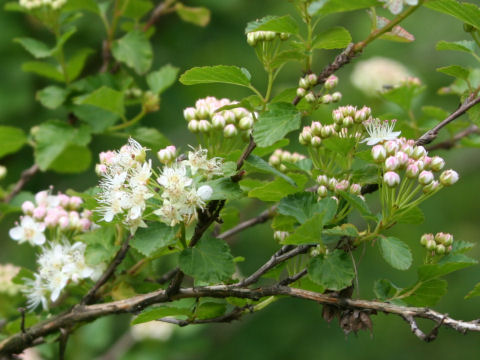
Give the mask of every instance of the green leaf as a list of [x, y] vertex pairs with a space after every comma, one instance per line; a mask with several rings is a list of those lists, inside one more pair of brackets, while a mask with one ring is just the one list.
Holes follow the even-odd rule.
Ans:
[[8, 154], [14, 153], [21, 149], [25, 143], [26, 143], [27, 139], [26, 135], [22, 129], [16, 127], [8, 126], [0, 126], [0, 158]]
[[84, 48], [77, 51], [68, 61], [66, 65], [66, 69], [68, 76], [69, 81], [74, 81], [81, 73], [85, 65], [85, 63], [89, 55], [95, 52], [89, 48]]
[[13, 40], [18, 43], [23, 47], [32, 55], [36, 58], [39, 59], [48, 57], [52, 55], [53, 50], [49, 48], [46, 44], [42, 42], [32, 38], [17, 38]]
[[224, 314], [226, 310], [226, 305], [225, 303], [221, 303], [208, 301], [209, 302], [203, 302], [199, 305], [194, 314], [197, 319], [206, 319], [218, 317]]
[[177, 241], [176, 235], [178, 231], [178, 227], [172, 227], [160, 222], [148, 223], [148, 227], [138, 229], [130, 243], [131, 246], [147, 257], [151, 256], [156, 251], [160, 249], [171, 245], [175, 245]]
[[399, 270], [407, 270], [411, 265], [413, 260], [411, 251], [407, 244], [400, 240], [394, 237], [380, 237], [378, 242], [380, 247], [380, 251], [385, 261], [390, 265], [395, 268]]
[[296, 186], [296, 184], [294, 180], [293, 180], [288, 176], [273, 167], [267, 162], [258, 156], [254, 155], [250, 155], [247, 159], [246, 161], [248, 165], [252, 167], [256, 170], [262, 173], [265, 173], [272, 174], [283, 179], [293, 186]]
[[376, 0], [319, 0], [311, 3], [308, 8], [309, 15], [324, 15], [333, 13], [350, 11], [357, 10], [379, 5], [381, 3]]
[[118, 245], [115, 245], [115, 226], [111, 225], [104, 225], [102, 227], [95, 229], [95, 230], [78, 235], [75, 238], [76, 241], [80, 241], [86, 244], [85, 258], [87, 264], [93, 266], [108, 262], [116, 253], [119, 247]]
[[119, 116], [124, 117], [125, 110], [124, 103], [124, 97], [122, 92], [114, 90], [106, 86], [102, 86], [102, 87], [85, 96], [75, 98], [75, 104], [83, 104], [90, 105], [106, 110]]
[[462, 241], [455, 240], [453, 243], [451, 253], [450, 251], [451, 254], [464, 253], [472, 249], [475, 245], [474, 243], [473, 243]]
[[143, 323], [157, 320], [164, 317], [171, 316], [180, 316], [178, 315], [189, 316], [192, 312], [186, 308], [181, 308], [173, 306], [169, 306], [165, 305], [166, 306], [160, 306], [146, 309], [136, 317], [135, 317], [131, 323], [133, 325], [139, 324]]
[[323, 219], [324, 213], [317, 213], [312, 217], [296, 228], [294, 232], [283, 241], [282, 244], [290, 244], [294, 245], [303, 244], [322, 244], [321, 237], [322, 239]]
[[153, 9], [154, 5], [151, 0], [142, 0], [128, 1], [129, 0], [125, 1], [126, 5], [125, 11], [123, 11], [122, 16], [128, 17], [137, 20], [139, 20], [144, 16], [151, 10]]
[[376, 280], [374, 284], [374, 289], [373, 289], [376, 297], [380, 300], [384, 301], [389, 299], [393, 297], [399, 293], [402, 289], [398, 287], [389, 280], [387, 279], [379, 279], [381, 280]]
[[428, 2], [423, 5], [429, 8], [452, 16], [458, 19], [479, 29], [480, 29], [480, 8], [476, 5], [470, 3], [464, 2], [460, 3], [455, 0], [436, 0]]
[[321, 255], [313, 258], [308, 265], [308, 275], [312, 281], [328, 289], [338, 291], [350, 286], [355, 275], [352, 262], [347, 253], [346, 253], [341, 250], [336, 250], [326, 255]]
[[91, 151], [87, 147], [78, 145], [69, 145], [55, 158], [49, 166], [49, 169], [59, 173], [69, 174], [78, 173], [85, 171], [89, 168], [92, 158]]
[[68, 92], [66, 89], [56, 86], [52, 85], [44, 88], [45, 89], [39, 90], [36, 94], [36, 99], [44, 106], [50, 109], [55, 109], [62, 105], [65, 101], [68, 94]]
[[296, 219], [294, 217], [288, 216], [281, 214], [276, 214], [274, 218], [273, 219], [271, 227], [275, 230], [293, 232], [295, 228], [295, 224], [297, 223]]
[[334, 218], [337, 208], [336, 201], [330, 198], [327, 198], [317, 201], [316, 195], [310, 192], [302, 192], [283, 198], [280, 202], [277, 211], [281, 214], [294, 217], [301, 225], [309, 219], [313, 217], [316, 213], [324, 213], [323, 224], [326, 224]]
[[475, 52], [475, 47], [476, 45], [474, 41], [470, 41], [464, 40], [463, 41], [451, 42], [443, 41], [439, 41], [436, 45], [436, 50], [442, 51], [443, 50], [448, 50], [464, 52], [469, 53], [471, 54]]
[[438, 277], [443, 276], [458, 270], [474, 265], [478, 263], [478, 261], [460, 253], [456, 254], [450, 254], [446, 256], [436, 264], [429, 264], [421, 266], [418, 270], [418, 274], [419, 280], [423, 281], [427, 281]]
[[406, 83], [399, 86], [394, 87], [385, 91], [381, 92], [381, 96], [387, 100], [392, 102], [398, 105], [408, 112], [411, 109], [414, 98], [421, 94], [427, 87], [410, 83]]
[[37, 61], [29, 61], [31, 62], [26, 62], [22, 64], [22, 70], [26, 72], [31, 72], [44, 77], [60, 82], [64, 82], [64, 76], [57, 67], [49, 63]]
[[271, 104], [270, 105], [267, 111], [260, 114], [258, 120], [253, 127], [253, 137], [258, 146], [267, 147], [284, 138], [285, 135], [292, 131], [299, 129], [301, 122], [301, 114], [293, 104], [280, 102]]
[[348, 138], [332, 137], [330, 138], [325, 139], [322, 143], [323, 146], [335, 153], [337, 153], [344, 156], [351, 152], [352, 150], [355, 146], [356, 140], [353, 138]]
[[395, 221], [399, 223], [406, 224], [422, 224], [425, 220], [425, 216], [421, 209], [419, 207], [415, 207], [410, 210], [398, 216], [395, 216]]
[[452, 66], [440, 67], [442, 68], [437, 68], [437, 71], [451, 76], [465, 80], [467, 80], [470, 73], [470, 70], [458, 65], [450, 65]]
[[80, 126], [79, 128], [75, 128], [64, 122], [55, 120], [44, 123], [40, 125], [34, 135], [36, 143], [34, 155], [35, 155], [35, 160], [42, 171], [46, 171], [62, 153], [71, 145], [85, 146], [89, 143], [91, 138], [89, 128], [88, 126]]
[[293, 194], [303, 190], [304, 186], [308, 180], [307, 177], [301, 174], [291, 174], [297, 184], [296, 186], [292, 185], [288, 182], [282, 178], [278, 178], [273, 181], [267, 183], [260, 186], [254, 188], [249, 191], [248, 196], [250, 197], [257, 198], [263, 201], [279, 201], [287, 195]]
[[319, 49], [339, 49], [347, 47], [352, 40], [351, 36], [347, 29], [340, 27], [334, 27], [315, 36], [313, 40], [312, 48]]
[[160, 94], [168, 88], [175, 83], [179, 70], [180, 69], [169, 64], [167, 64], [158, 70], [147, 75], [146, 80], [149, 87], [152, 92], [156, 94]]
[[84, 10], [89, 11], [95, 14], [100, 14], [100, 10], [98, 5], [96, 1], [94, 0], [68, 0], [62, 8], [62, 11], [73, 11]]
[[188, 275], [193, 277], [197, 281], [209, 283], [218, 283], [230, 279], [234, 272], [235, 268], [232, 255], [229, 247], [224, 241], [219, 239], [206, 237], [200, 240], [198, 244], [192, 248], [188, 248], [181, 252], [179, 258], [179, 265], [181, 270]]
[[332, 236], [341, 236], [358, 237], [359, 235], [357, 228], [353, 224], [347, 223], [348, 224], [343, 224], [330, 229], [325, 229], [323, 232], [324, 234]]
[[261, 157], [272, 153], [274, 150], [285, 147], [290, 143], [289, 139], [282, 139], [270, 146], [266, 147], [258, 147], [258, 146], [253, 150], [252, 154]]
[[365, 201], [358, 196], [349, 193], [344, 191], [338, 191], [339, 195], [344, 199], [352, 206], [358, 210], [362, 215], [364, 217], [367, 219], [375, 219], [374, 215], [368, 207], [368, 206]]
[[250, 87], [250, 78], [243, 72], [241, 68], [235, 66], [217, 65], [218, 66], [195, 67], [188, 70], [180, 76], [180, 82], [185, 85], [191, 85], [213, 83], [224, 83]]
[[469, 299], [475, 297], [480, 296], [480, 283], [477, 283], [474, 287], [465, 297], [465, 299]]
[[156, 152], [161, 149], [171, 144], [170, 140], [167, 138], [159, 131], [155, 128], [143, 127], [136, 128], [128, 134], [124, 134], [126, 139], [130, 136], [132, 137], [143, 145], [147, 147], [153, 151], [151, 152]]
[[153, 57], [153, 53], [151, 45], [145, 33], [140, 30], [133, 30], [114, 42], [112, 48], [112, 53], [116, 60], [124, 63], [128, 66], [135, 70], [137, 74], [141, 75], [147, 72], [151, 68]]
[[114, 124], [119, 118], [119, 116], [109, 111], [90, 105], [74, 105], [72, 109], [75, 116], [84, 122], [91, 126], [92, 133], [101, 133]]
[[289, 15], [278, 17], [280, 16], [267, 16], [259, 20], [256, 20], [248, 23], [246, 27], [245, 32], [247, 34], [254, 31], [271, 31], [279, 33], [298, 34], [298, 26], [295, 20]]
[[[447, 291], [447, 281], [440, 279], [433, 279], [425, 282], [422, 282], [420, 286], [415, 289], [414, 293], [410, 296], [403, 298], [404, 301], [409, 304], [415, 306], [433, 306], [439, 301], [441, 297], [445, 295]], [[413, 287], [404, 290], [404, 292], [408, 292], [412, 290]]]
[[[391, 31], [387, 32], [380, 37], [381, 39], [390, 41], [399, 42], [413, 42], [415, 39], [414, 35], [413, 35], [400, 26], [396, 25]], [[390, 24], [390, 20], [383, 17], [377, 16], [377, 28], [383, 28]]]
[[271, 67], [274, 69], [278, 68], [283, 65], [289, 62], [301, 62], [305, 60], [306, 56], [302, 51], [294, 50], [287, 50], [285, 51], [279, 52], [270, 63]]
[[180, 18], [184, 21], [199, 26], [205, 27], [210, 21], [210, 10], [206, 8], [202, 7], [190, 7], [186, 6], [181, 3], [177, 3], [175, 6], [175, 10]]
[[229, 200], [238, 199], [244, 197], [243, 192], [240, 188], [239, 184], [237, 182], [233, 182], [230, 177], [225, 177], [223, 178], [217, 179], [205, 182], [206, 183], [199, 184], [199, 186], [204, 185], [208, 185], [212, 187], [213, 191], [212, 195], [209, 200], [223, 200], [225, 199]]

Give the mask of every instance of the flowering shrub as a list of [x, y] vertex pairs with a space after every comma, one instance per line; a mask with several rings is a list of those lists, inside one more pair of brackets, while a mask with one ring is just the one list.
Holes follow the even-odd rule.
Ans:
[[[400, 315], [421, 340], [432, 341], [437, 333], [424, 334], [415, 319], [425, 318], [458, 331], [480, 331], [478, 321], [465, 322], [430, 310], [446, 292], [446, 275], [478, 263], [465, 254], [474, 245], [443, 232], [423, 234], [419, 243], [426, 249], [424, 261], [417, 265], [408, 241], [390, 235], [389, 231], [398, 224], [419, 224], [426, 218], [419, 205], [445, 188], [454, 185], [461, 177], [434, 150], [451, 147], [464, 139], [478, 145], [479, 70], [452, 65], [437, 70], [456, 78], [452, 85], [440, 92], [458, 94], [461, 105], [453, 112], [426, 106], [435, 115], [420, 123], [411, 107], [425, 88], [404, 66], [376, 57], [358, 65], [352, 83], [368, 95], [394, 103], [406, 113], [400, 118], [378, 112], [375, 107], [352, 105], [337, 88], [344, 80], [333, 73], [355, 60], [370, 43], [379, 39], [410, 42], [415, 38], [398, 24], [423, 6], [462, 20], [469, 40], [437, 43], [437, 50], [456, 50], [479, 58], [480, 35], [480, 7], [451, 0], [352, 0], [336, 1], [290, 0], [300, 22], [290, 15], [269, 16], [247, 23], [245, 38], [264, 69], [268, 83], [263, 91], [254, 86], [252, 79], [263, 76], [232, 65], [193, 67], [178, 77], [182, 85], [221, 83], [247, 88], [251, 95], [237, 100], [209, 96], [184, 109], [185, 130], [195, 134], [198, 143], [183, 149], [170, 143], [157, 129], [141, 125], [145, 115], [158, 111], [163, 93], [177, 80], [178, 69], [168, 64], [151, 72], [153, 50], [148, 33], [159, 17], [175, 11], [181, 19], [204, 27], [211, 16], [206, 8], [190, 8], [174, 0], [167, 0], [152, 10], [152, 2], [143, 0], [144, 8], [120, 1], [104, 2], [64, 0], [48, 1], [23, 0], [6, 6], [36, 19], [56, 36], [53, 49], [36, 39], [20, 38], [15, 40], [38, 60], [25, 64], [23, 69], [57, 82], [37, 92], [38, 100], [48, 109], [67, 108], [71, 122], [51, 119], [31, 129], [28, 144], [34, 147], [35, 164], [21, 175], [19, 181], [2, 190], [3, 211], [22, 213], [8, 233], [19, 244], [27, 243], [38, 251], [36, 265], [20, 269], [10, 264], [0, 266], [0, 292], [25, 309], [0, 313], [8, 321], [20, 321], [20, 333], [7, 328], [0, 343], [0, 354], [13, 355], [42, 341], [59, 342], [64, 352], [68, 336], [84, 323], [110, 314], [133, 313], [131, 338], [137, 342], [147, 337], [168, 341], [173, 327], [154, 325], [153, 320], [181, 326], [235, 320], [266, 307], [283, 296], [314, 300], [323, 305], [323, 317], [327, 322], [337, 317], [345, 334], [373, 328], [372, 316], [378, 311]], [[53, 194], [53, 188], [32, 194], [19, 192], [37, 172], [80, 173], [90, 168], [90, 147], [94, 135], [112, 135], [129, 140], [118, 149], [101, 151], [95, 170], [100, 179], [95, 187]], [[419, 278], [412, 284], [399, 286], [387, 279], [378, 279], [373, 285], [375, 300], [357, 300], [352, 292], [360, 283], [356, 257], [371, 249], [366, 244], [378, 247], [383, 261], [400, 272], [416, 266]], [[270, 236], [256, 240], [275, 243], [280, 249], [251, 275], [244, 275], [238, 262], [250, 260], [235, 256], [225, 240], [248, 228], [272, 220]], [[67, 58], [64, 48], [77, 30], [74, 25], [80, 12], [91, 12], [104, 23], [107, 35], [102, 47], [102, 62], [98, 75], [84, 68], [90, 48]], [[353, 44], [350, 33], [342, 26], [320, 31], [320, 19], [332, 13], [367, 9], [372, 27], [368, 37]], [[303, 67], [298, 79], [282, 92], [277, 92], [276, 79], [282, 70], [294, 61]], [[1, 155], [17, 152], [28, 140], [21, 128], [1, 126], [9, 140]], [[456, 134], [446, 141], [433, 143], [441, 130], [468, 111], [470, 121], [458, 125]], [[269, 208], [242, 223], [228, 216], [233, 207], [247, 213], [249, 203]], [[321, 72], [313, 66], [319, 49], [343, 49]], [[480, 296], [479, 284], [466, 297]], [[390, 18], [376, 16], [382, 5]], [[167, 272], [159, 276], [157, 263]], [[0, 166], [0, 179], [8, 170]], [[25, 316], [33, 319], [25, 329]]]

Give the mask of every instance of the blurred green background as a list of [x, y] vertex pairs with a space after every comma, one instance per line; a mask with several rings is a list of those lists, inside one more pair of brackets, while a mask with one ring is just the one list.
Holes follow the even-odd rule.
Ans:
[[[461, 334], [442, 328], [436, 342], [424, 344], [411, 333], [407, 324], [401, 318], [381, 314], [373, 317], [374, 324], [373, 333], [344, 336], [337, 323], [327, 324], [322, 319], [320, 306], [312, 302], [289, 299], [281, 299], [263, 311], [230, 324], [176, 328], [168, 341], [150, 341], [134, 344], [121, 359], [219, 359], [349, 359], [404, 359], [430, 357], [435, 359], [460, 358], [480, 358], [480, 334]], [[228, 64], [246, 67], [253, 75], [255, 85], [261, 88], [265, 85], [265, 76], [252, 50], [245, 41], [244, 28], [247, 22], [269, 14], [280, 15], [294, 12], [287, 0], [191, 0], [187, 4], [208, 7], [212, 12], [211, 22], [205, 29], [181, 22], [174, 14], [159, 20], [153, 40], [155, 52], [153, 69], [167, 63], [180, 67], [182, 72], [193, 66]], [[448, 77], [435, 71], [437, 67], [453, 64], [473, 66], [469, 58], [455, 53], [435, 51], [435, 43], [440, 40], [454, 41], [467, 39], [460, 22], [427, 9], [421, 9], [404, 23], [404, 27], [416, 37], [416, 42], [405, 44], [377, 41], [369, 46], [360, 57], [386, 56], [402, 62], [429, 87], [423, 95], [422, 105], [436, 105], [453, 112], [459, 100], [454, 96], [438, 96], [436, 90], [451, 83]], [[429, 232], [450, 232], [459, 240], [477, 242], [480, 226], [479, 204], [480, 158], [478, 149], [456, 149], [450, 152], [438, 153], [446, 158], [448, 166], [460, 172], [461, 180], [421, 206], [428, 218], [423, 225], [399, 225], [390, 233], [408, 242], [414, 252], [416, 266], [422, 262], [423, 249], [417, 244], [422, 233]], [[12, 41], [15, 37], [28, 36], [52, 41], [47, 33], [32, 20], [19, 13], [8, 13], [0, 10], [0, 124], [20, 126], [26, 130], [47, 119], [64, 118], [67, 113], [47, 111], [35, 99], [35, 92], [48, 84], [42, 78], [21, 72], [21, 63], [30, 59], [28, 53]], [[186, 128], [181, 111], [199, 98], [209, 95], [239, 99], [249, 94], [245, 89], [220, 85], [187, 87], [177, 83], [163, 95], [160, 111], [149, 115], [143, 124], [159, 128], [174, 144], [183, 148], [196, 142]], [[84, 327], [72, 337], [67, 350], [67, 359], [91, 359], [104, 353], [128, 330], [129, 316], [118, 316], [100, 320]], [[448, 276], [449, 292], [435, 308], [456, 318], [471, 320], [480, 316], [480, 297], [464, 301], [463, 296], [480, 280], [480, 267], [476, 266]], [[277, 247], [268, 224], [247, 231], [232, 241], [233, 254], [246, 257], [247, 261], [241, 264], [241, 272], [248, 273], [266, 260]], [[415, 266], [405, 273], [389, 268], [381, 258], [377, 248], [369, 248], [360, 266], [360, 298], [374, 299], [372, 288], [374, 279], [389, 278], [402, 287], [416, 280]], [[92, 166], [90, 171], [79, 175], [60, 175], [50, 172], [36, 175], [25, 189], [35, 192], [53, 185], [61, 191], [71, 188], [82, 191], [97, 182]], [[0, 225], [0, 261], [34, 268], [35, 257], [29, 245], [18, 245], [9, 239], [7, 233], [17, 216], [7, 216]], [[340, 105], [374, 105], [374, 114], [389, 112], [395, 114], [399, 109], [374, 99], [369, 99], [352, 87], [349, 76], [356, 61], [337, 72], [340, 79], [339, 90], [344, 94]], [[320, 30], [339, 24], [349, 29], [355, 42], [363, 39], [369, 32], [368, 16], [361, 11], [327, 17], [320, 22]], [[80, 30], [66, 49], [73, 52], [75, 47], [88, 46], [100, 50], [103, 31], [99, 20], [86, 15], [77, 23]], [[32, 148], [25, 147], [20, 153], [3, 158], [1, 164], [8, 167], [8, 175], [3, 184], [15, 181], [21, 171], [33, 163]], [[286, 67], [277, 82], [276, 91], [295, 85], [301, 72], [301, 66], [293, 64]], [[118, 146], [122, 140], [102, 136], [93, 139], [93, 153]], [[318, 71], [335, 57], [336, 51], [318, 52], [314, 67]], [[98, 54], [89, 60], [87, 71], [94, 73], [102, 60]], [[262, 211], [262, 205], [254, 202], [243, 219]], [[44, 357], [56, 358], [56, 348], [44, 350]], [[316, 116], [319, 120], [333, 109], [333, 105]], [[469, 255], [480, 259], [480, 246]], [[292, 140], [292, 149], [298, 149], [297, 140]], [[422, 323], [427, 331], [433, 324]], [[420, 115], [420, 103], [415, 110]]]

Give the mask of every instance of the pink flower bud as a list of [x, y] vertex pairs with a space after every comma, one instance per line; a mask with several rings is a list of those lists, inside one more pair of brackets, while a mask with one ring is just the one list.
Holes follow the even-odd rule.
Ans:
[[68, 216], [63, 216], [58, 219], [58, 223], [59, 227], [63, 230], [67, 229], [69, 226], [69, 220]]
[[445, 165], [445, 163], [444, 159], [438, 156], [433, 156], [435, 157], [431, 158], [430, 167], [432, 171], [439, 171], [443, 169]]
[[306, 92], [305, 88], [299, 87], [298, 89], [297, 87], [296, 95], [300, 97], [304, 97], [305, 96], [307, 92]]
[[280, 156], [281, 160], [287, 162], [291, 162], [292, 160], [291, 153], [288, 151], [283, 151], [281, 155]]
[[185, 120], [190, 121], [196, 118], [197, 115], [196, 110], [196, 109], [192, 107], [188, 107], [184, 109], [183, 113]]
[[343, 113], [340, 109], [336, 109], [332, 111], [332, 118], [335, 123], [340, 123], [340, 125], [343, 121]]
[[432, 182], [427, 185], [424, 186], [422, 190], [425, 194], [426, 194], [430, 193], [439, 189], [440, 184], [437, 180], [433, 180]]
[[317, 190], [317, 193], [319, 197], [323, 198], [327, 196], [328, 192], [328, 190], [326, 186], [322, 185], [320, 185]]
[[453, 237], [451, 234], [447, 233], [440, 232], [435, 235], [435, 240], [437, 243], [442, 244], [446, 246], [448, 246], [452, 245], [453, 241]]
[[344, 117], [344, 118], [342, 122], [343, 126], [348, 128], [352, 126], [353, 126], [354, 122], [354, 120], [351, 116], [348, 116]]
[[357, 111], [355, 114], [354, 119], [355, 123], [359, 124], [368, 119], [367, 112], [366, 112], [363, 107], [362, 109]]
[[273, 166], [277, 166], [280, 165], [281, 161], [281, 160], [278, 156], [274, 155], [271, 155], [269, 159], [269, 164]]
[[83, 231], [87, 231], [89, 230], [91, 225], [91, 221], [90, 220], [85, 218], [81, 218], [79, 221], [79, 228]]
[[35, 205], [30, 201], [26, 201], [24, 202], [23, 202], [21, 207], [24, 214], [31, 215], [33, 212], [35, 208]]
[[392, 155], [396, 153], [398, 151], [399, 147], [398, 143], [397, 142], [393, 140], [390, 140], [385, 143], [385, 149], [388, 155]]
[[83, 201], [80, 197], [76, 196], [71, 196], [69, 202], [69, 206], [73, 209], [78, 209], [81, 205], [83, 202]]
[[327, 126], [323, 126], [321, 130], [320, 135], [323, 138], [327, 138], [333, 135], [335, 131], [332, 125], [325, 125]]
[[226, 121], [223, 116], [219, 114], [215, 114], [212, 118], [212, 124], [215, 129], [222, 129], [225, 127], [226, 123]]
[[317, 84], [318, 80], [318, 78], [316, 74], [312, 73], [313, 74], [308, 74], [307, 76], [307, 80], [310, 86], [313, 86]]
[[457, 172], [453, 170], [450, 169], [443, 172], [440, 176], [440, 181], [442, 185], [446, 186], [450, 186], [454, 184], [459, 180], [459, 176]]
[[399, 168], [400, 163], [399, 163], [398, 159], [394, 156], [389, 156], [385, 161], [385, 169], [388, 171], [393, 171]]
[[384, 174], [384, 181], [388, 187], [393, 187], [397, 186], [400, 182], [400, 177], [397, 173], [392, 171], [389, 171]]
[[319, 185], [327, 185], [328, 181], [328, 177], [325, 175], [319, 175], [316, 180]]
[[413, 179], [417, 177], [419, 175], [420, 171], [416, 163], [412, 163], [408, 165], [406, 169], [406, 174], [407, 178]]
[[333, 98], [332, 95], [328, 94], [327, 94], [323, 96], [322, 95], [321, 102], [321, 103], [326, 104], [331, 104], [329, 103], [333, 102]]
[[418, 182], [423, 185], [427, 185], [431, 183], [434, 179], [434, 176], [432, 172], [424, 170], [420, 173], [418, 178]]
[[331, 95], [333, 103], [334, 102], [339, 102], [342, 98], [342, 93], [341, 93], [337, 91], [338, 92], [335, 92]]
[[338, 191], [345, 191], [349, 188], [350, 184], [348, 180], [340, 180], [335, 186], [335, 190]]
[[35, 201], [37, 205], [46, 205], [47, 201], [47, 199], [49, 195], [48, 191], [44, 190], [39, 192], [35, 195]]
[[386, 158], [387, 153], [386, 152], [385, 147], [382, 145], [377, 145], [373, 146], [371, 151], [373, 160], [377, 163], [379, 163], [383, 162]]
[[194, 133], [200, 132], [199, 131], [199, 121], [195, 120], [191, 120], [188, 124], [188, 126], [187, 126], [189, 130], [190, 131]]
[[354, 194], [355, 195], [361, 195], [361, 185], [359, 184], [355, 184], [355, 183], [350, 186], [350, 193]]
[[33, 217], [38, 220], [40, 220], [44, 218], [46, 214], [47, 211], [45, 206], [43, 205], [41, 205], [37, 207], [33, 210]]
[[434, 235], [430, 233], [426, 233], [428, 234], [423, 234], [420, 240], [421, 245], [426, 247], [429, 241], [433, 241], [434, 239]]
[[211, 127], [211, 123], [207, 120], [200, 120], [198, 123], [198, 130], [201, 132], [206, 133], [210, 131]]
[[307, 79], [305, 78], [301, 78], [299, 81], [299, 87], [305, 89], [309, 89], [310, 85]]
[[308, 103], [312, 103], [316, 102], [316, 98], [313, 92], [310, 92], [305, 95], [305, 99]]
[[312, 135], [315, 136], [320, 136], [322, 127], [322, 124], [320, 122], [316, 121], [314, 121], [313, 123], [312, 121], [311, 127], [310, 125]]
[[106, 173], [107, 171], [107, 166], [103, 164], [96, 164], [95, 169], [96, 174], [99, 176], [100, 176]]
[[46, 226], [50, 228], [57, 226], [59, 218], [54, 214], [47, 214], [43, 220]]
[[289, 232], [283, 231], [275, 231], [274, 234], [274, 239], [280, 242], [282, 242], [290, 235]]
[[437, 244], [435, 250], [436, 253], [440, 255], [445, 254], [446, 250], [445, 246], [442, 244]]
[[236, 136], [238, 133], [238, 131], [234, 124], [229, 124], [225, 126], [223, 133], [224, 133], [224, 137], [229, 138]]
[[413, 150], [412, 157], [417, 160], [427, 155], [427, 152], [423, 146], [415, 146]]
[[328, 184], [327, 185], [329, 190], [334, 191], [338, 182], [337, 179], [336, 179], [332, 177], [328, 180]]
[[206, 106], [199, 106], [201, 107], [197, 107], [196, 112], [197, 116], [201, 119], [205, 119], [210, 117], [210, 111], [208, 107]]
[[250, 116], [246, 116], [242, 118], [241, 118], [239, 122], [238, 127], [242, 130], [248, 130], [252, 128], [254, 123], [254, 121], [252, 117]]
[[310, 142], [312, 144], [310, 145], [314, 147], [318, 147], [320, 146], [322, 141], [320, 137], [316, 136], [313, 136]]
[[406, 166], [408, 162], [409, 158], [407, 154], [406, 153], [402, 151], [398, 151], [395, 155], [399, 163], [399, 167], [402, 168]]
[[331, 90], [337, 86], [338, 82], [338, 77], [334, 76], [336, 75], [330, 75], [326, 80], [324, 85], [327, 90]]
[[435, 241], [433, 240], [428, 240], [426, 246], [427, 250], [431, 251], [435, 251], [437, 245]]

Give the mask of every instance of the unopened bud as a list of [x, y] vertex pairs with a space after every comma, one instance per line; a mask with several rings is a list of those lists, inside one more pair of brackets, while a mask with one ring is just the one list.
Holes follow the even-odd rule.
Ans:
[[255, 37], [255, 32], [249, 32], [251, 33], [247, 33], [247, 43], [251, 46], [255, 46], [257, 42], [256, 35]]
[[374, 147], [373, 145], [371, 152], [373, 160], [377, 163], [379, 163], [383, 162], [386, 158], [387, 153], [385, 147], [382, 145], [375, 145]]
[[342, 94], [339, 92], [335, 92], [330, 96], [332, 97], [332, 101], [335, 102], [339, 102], [342, 98]]
[[389, 171], [384, 174], [384, 181], [388, 187], [393, 187], [397, 186], [400, 182], [400, 177], [397, 173], [392, 171]]
[[337, 179], [336, 179], [332, 177], [328, 180], [328, 184], [327, 185], [329, 190], [334, 191], [338, 182]]
[[5, 166], [1, 166], [0, 164], [0, 180], [4, 179], [7, 173], [7, 168]]
[[328, 181], [328, 177], [325, 175], [318, 175], [316, 180], [319, 185], [327, 185]]
[[361, 195], [361, 185], [359, 184], [355, 184], [355, 183], [350, 186], [350, 193], [356, 195]]
[[423, 234], [420, 240], [421, 245], [426, 247], [429, 241], [434, 241], [434, 235], [430, 233], [426, 233], [428, 234]]
[[238, 131], [234, 124], [229, 124], [225, 126], [224, 131], [224, 135], [226, 138], [230, 138], [236, 136], [238, 133]]
[[289, 232], [283, 231], [275, 231], [274, 234], [274, 239], [280, 242], [282, 242], [289, 236]]
[[310, 86], [315, 86], [317, 84], [318, 80], [318, 78], [316, 74], [312, 73], [313, 74], [308, 74], [307, 76], [307, 80]]
[[435, 235], [435, 241], [440, 244], [442, 244], [446, 246], [448, 246], [452, 245], [453, 241], [453, 237], [451, 234], [447, 233], [440, 232]]
[[22, 203], [21, 208], [24, 214], [31, 215], [33, 212], [35, 208], [35, 206], [32, 201], [26, 201]]
[[305, 95], [305, 99], [308, 103], [312, 103], [316, 102], [316, 98], [313, 92], [309, 92], [309, 93]]
[[308, 80], [305, 78], [301, 78], [299, 81], [299, 87], [305, 89], [309, 89], [310, 86]]
[[438, 156], [433, 156], [435, 157], [431, 158], [430, 167], [432, 171], [439, 171], [443, 169], [445, 165], [445, 163], [444, 159]]
[[328, 193], [328, 190], [326, 186], [322, 185], [320, 185], [317, 190], [317, 194], [322, 198], [326, 197]]
[[398, 151], [399, 146], [396, 141], [392, 140], [390, 140], [386, 142], [384, 146], [385, 146], [385, 149], [388, 155], [392, 155]]
[[334, 133], [334, 129], [332, 125], [325, 125], [327, 126], [323, 126], [321, 130], [320, 135], [323, 138], [327, 138], [333, 135]]
[[197, 120], [191, 120], [188, 124], [188, 126], [187, 126], [189, 130], [190, 131], [194, 133], [200, 132], [199, 131], [199, 121]]
[[322, 141], [320, 137], [316, 136], [314, 136], [312, 137], [310, 142], [311, 146], [315, 147], [319, 147], [320, 146]]
[[437, 180], [433, 180], [432, 182], [427, 185], [425, 185], [422, 189], [422, 191], [426, 194], [436, 191], [439, 188], [440, 184]]
[[354, 120], [351, 116], [347, 116], [343, 119], [342, 123], [344, 127], [349, 128], [353, 126], [354, 124]]
[[420, 172], [420, 170], [415, 162], [411, 164], [409, 164], [406, 169], [406, 174], [407, 178], [413, 179], [417, 177]]
[[252, 128], [254, 123], [254, 122], [253, 118], [249, 116], [244, 116], [246, 117], [241, 118], [238, 124], [238, 127], [242, 130], [247, 130]]
[[443, 172], [440, 176], [440, 181], [442, 185], [446, 186], [450, 186], [454, 184], [459, 180], [459, 176], [457, 172], [453, 170], [450, 169]]
[[296, 95], [300, 97], [304, 97], [305, 96], [307, 92], [305, 88], [299, 87], [298, 89], [297, 87]]
[[198, 130], [205, 133], [209, 132], [211, 128], [211, 123], [207, 120], [200, 120], [198, 123]]
[[159, 160], [162, 164], [167, 164], [171, 162], [175, 159], [176, 155], [176, 147], [174, 146], [167, 146], [166, 148], [162, 149], [157, 152], [157, 156]]
[[342, 111], [338, 109], [336, 109], [332, 111], [332, 118], [335, 124], [336, 123], [340, 123], [340, 125], [343, 121], [344, 116]]
[[196, 109], [192, 107], [188, 107], [183, 110], [184, 118], [188, 121], [192, 120], [196, 118]]
[[338, 77], [334, 76], [336, 75], [330, 75], [326, 80], [324, 86], [327, 90], [331, 90], [337, 86], [338, 84]]
[[435, 250], [436, 253], [440, 255], [445, 254], [446, 250], [446, 247], [442, 244], [437, 244]]
[[427, 153], [426, 149], [422, 146], [415, 146], [412, 155], [413, 158], [418, 160], [419, 159], [427, 155]]
[[435, 241], [433, 240], [428, 240], [426, 246], [427, 250], [431, 251], [435, 251], [437, 245]]
[[420, 173], [418, 178], [418, 182], [423, 185], [427, 185], [431, 183], [434, 179], [434, 176], [432, 172], [424, 170]]
[[333, 102], [333, 98], [332, 95], [328, 94], [327, 94], [323, 96], [322, 95], [321, 102], [324, 104], [331, 104], [329, 103]]
[[389, 156], [385, 161], [385, 169], [389, 171], [393, 171], [399, 168], [399, 164], [400, 166], [398, 159], [394, 156]]
[[335, 189], [337, 191], [345, 191], [349, 188], [350, 184], [348, 180], [341, 180], [336, 184]]
[[402, 151], [398, 151], [395, 155], [399, 163], [399, 167], [402, 168], [404, 168], [407, 164], [409, 159], [408, 155], [404, 152]]

